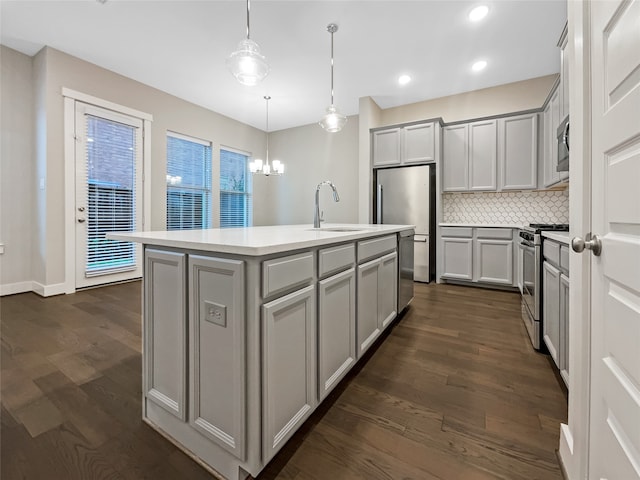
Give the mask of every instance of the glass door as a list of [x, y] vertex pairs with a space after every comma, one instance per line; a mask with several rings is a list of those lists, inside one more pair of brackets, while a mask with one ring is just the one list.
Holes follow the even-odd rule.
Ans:
[[142, 230], [142, 120], [81, 103], [76, 103], [76, 288], [79, 288], [142, 277], [141, 247], [133, 243], [106, 239], [107, 232]]

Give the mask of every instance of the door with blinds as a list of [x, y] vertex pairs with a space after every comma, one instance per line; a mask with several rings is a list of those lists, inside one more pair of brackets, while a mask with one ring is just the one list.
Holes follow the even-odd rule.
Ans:
[[118, 281], [142, 277], [141, 247], [133, 243], [106, 239], [107, 232], [122, 232], [142, 230], [142, 174], [143, 122], [139, 119], [77, 102], [75, 127], [76, 147], [75, 151], [76, 191], [75, 213], [76, 219], [76, 288], [88, 287]]

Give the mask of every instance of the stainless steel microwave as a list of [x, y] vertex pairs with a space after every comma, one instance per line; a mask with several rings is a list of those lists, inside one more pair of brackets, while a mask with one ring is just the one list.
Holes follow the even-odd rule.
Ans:
[[558, 172], [565, 171], [569, 171], [569, 140], [570, 142], [569, 133], [569, 117], [567, 116], [560, 124], [557, 131], [557, 139], [558, 159], [557, 170]]

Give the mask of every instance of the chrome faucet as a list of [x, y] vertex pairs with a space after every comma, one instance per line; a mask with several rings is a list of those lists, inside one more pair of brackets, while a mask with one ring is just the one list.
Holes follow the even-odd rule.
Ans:
[[314, 228], [320, 228], [320, 223], [321, 221], [319, 207], [319, 194], [320, 188], [324, 185], [330, 186], [333, 192], [333, 197], [335, 202], [339, 202], [340, 200], [338, 192], [335, 185], [331, 181], [327, 180], [322, 182], [317, 185], [315, 193], [315, 205], [314, 224]]

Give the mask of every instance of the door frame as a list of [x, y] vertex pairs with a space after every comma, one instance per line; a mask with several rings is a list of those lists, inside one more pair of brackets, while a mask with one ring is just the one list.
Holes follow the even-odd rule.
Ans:
[[[570, 251], [570, 307], [569, 330], [570, 345], [569, 352], [569, 379], [568, 424], [561, 424], [560, 433], [559, 457], [567, 479], [587, 479], [589, 461], [591, 350], [591, 255], [577, 254]], [[567, 3], [568, 13], [568, 41], [570, 108], [571, 131], [570, 182], [570, 237], [583, 236], [591, 231], [591, 205], [592, 201], [591, 170], [592, 159], [591, 146], [591, 8], [589, 2], [571, 2]]]
[[65, 270], [64, 293], [68, 294], [76, 292], [76, 268], [75, 197], [76, 179], [75, 164], [76, 160], [75, 155], [76, 142], [75, 137], [75, 114], [76, 102], [79, 102], [138, 118], [143, 121], [142, 168], [142, 231], [149, 230], [151, 201], [151, 193], [150, 182], [146, 181], [151, 170], [151, 123], [153, 119], [153, 115], [70, 89], [63, 87], [62, 92], [64, 103], [64, 181], [65, 189], [64, 209], [65, 239]]

